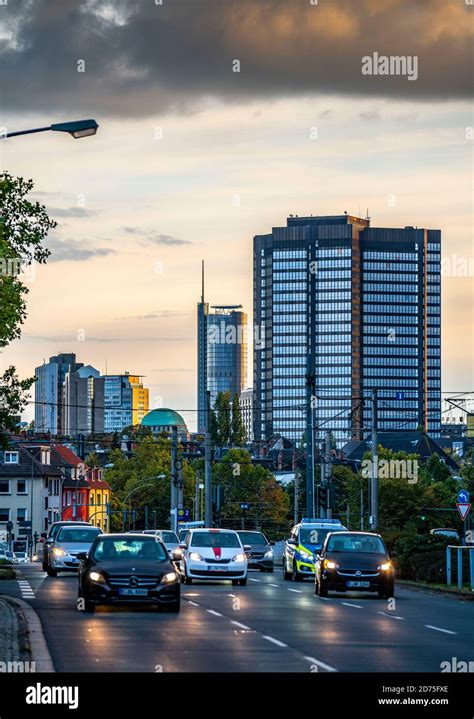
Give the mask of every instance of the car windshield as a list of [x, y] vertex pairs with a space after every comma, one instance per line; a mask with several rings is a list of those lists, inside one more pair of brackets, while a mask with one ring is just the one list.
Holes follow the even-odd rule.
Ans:
[[330, 537], [327, 544], [326, 550], [330, 552], [348, 552], [361, 553], [386, 554], [385, 546], [380, 538], [376, 536], [351, 534], [346, 531], [337, 536]]
[[331, 527], [324, 528], [300, 528], [300, 537], [299, 542], [303, 545], [309, 544], [310, 545], [317, 545], [322, 546], [328, 533], [333, 532], [344, 531], [344, 530]]
[[173, 544], [177, 544], [178, 543], [178, 539], [175, 533], [171, 531], [162, 531], [161, 534], [162, 541], [165, 543]]
[[263, 534], [259, 532], [243, 531], [239, 531], [238, 533], [241, 540], [243, 544], [254, 545], [264, 545], [268, 544], [267, 540]]
[[26, 555], [26, 553], [22, 552], [16, 552], [16, 557], [19, 558], [24, 558]]
[[62, 528], [57, 537], [57, 541], [60, 543], [82, 543], [91, 544], [99, 533], [99, 528], [67, 528]]
[[153, 561], [161, 562], [168, 559], [166, 552], [161, 542], [153, 539], [130, 539], [106, 538], [98, 541], [91, 556], [95, 561], [108, 561], [136, 559], [145, 559]]
[[191, 546], [198, 547], [209, 547], [232, 548], [239, 548], [241, 547], [238, 535], [234, 532], [193, 532], [191, 540]]

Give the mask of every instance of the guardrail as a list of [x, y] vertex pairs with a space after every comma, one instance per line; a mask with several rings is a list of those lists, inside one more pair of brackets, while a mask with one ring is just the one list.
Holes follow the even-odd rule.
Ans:
[[454, 549], [457, 553], [456, 559], [457, 565], [457, 587], [460, 592], [463, 584], [463, 558], [462, 551], [469, 551], [469, 562], [470, 584], [471, 591], [474, 591], [474, 546], [468, 546], [448, 545], [446, 548], [446, 567], [447, 585], [452, 586], [452, 571], [451, 550]]

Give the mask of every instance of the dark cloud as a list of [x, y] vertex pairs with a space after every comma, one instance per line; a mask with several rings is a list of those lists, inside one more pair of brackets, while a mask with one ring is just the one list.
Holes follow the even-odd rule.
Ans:
[[[126, 0], [19, 0], [0, 7], [0, 47], [2, 108], [59, 115], [62, 110], [72, 117], [105, 116], [155, 116], [165, 111], [191, 112], [207, 99], [216, 97], [225, 101], [327, 93], [370, 96], [385, 95], [415, 99], [454, 97], [470, 97], [472, 82], [471, 52], [473, 7], [460, 0], [320, 0], [316, 5], [304, 0], [164, 0], [163, 4]], [[364, 76], [361, 72], [361, 59], [375, 52], [386, 55], [418, 55], [419, 79], [411, 83], [405, 76]], [[240, 73], [231, 72], [234, 59], [241, 61]], [[76, 71], [81, 60], [85, 61], [85, 72]]]
[[147, 243], [157, 245], [180, 246], [193, 244], [189, 241], [180, 239], [170, 235], [151, 232], [151, 231], [129, 226], [125, 226], [121, 228], [125, 233], [142, 238]]
[[66, 261], [78, 262], [85, 261], [97, 257], [103, 257], [117, 253], [113, 249], [101, 247], [96, 248], [84, 246], [79, 242], [70, 240], [63, 240], [50, 236], [47, 242], [47, 246], [51, 253], [46, 262], [50, 263]]

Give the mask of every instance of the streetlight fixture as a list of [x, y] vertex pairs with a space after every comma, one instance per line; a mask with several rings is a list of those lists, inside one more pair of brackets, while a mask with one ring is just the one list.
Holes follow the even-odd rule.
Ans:
[[0, 135], [1, 139], [47, 131], [53, 131], [66, 132], [76, 139], [91, 136], [96, 134], [98, 127], [98, 123], [93, 119], [88, 119], [86, 120], [80, 120], [61, 123], [57, 123], [44, 127], [6, 133]]

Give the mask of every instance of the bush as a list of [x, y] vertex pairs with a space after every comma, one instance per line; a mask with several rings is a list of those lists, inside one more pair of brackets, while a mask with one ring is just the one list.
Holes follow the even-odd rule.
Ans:
[[9, 560], [5, 559], [0, 559], [0, 579], [15, 579], [16, 575], [14, 568], [12, 564]]
[[445, 570], [446, 562], [446, 547], [452, 540], [446, 537], [435, 537], [431, 535], [405, 534], [401, 536], [395, 543], [395, 550], [397, 557], [397, 562], [398, 573], [401, 578], [427, 582], [446, 582]]

